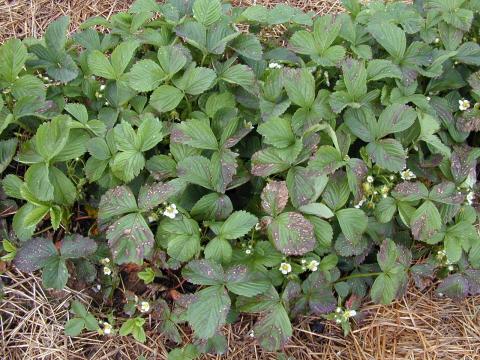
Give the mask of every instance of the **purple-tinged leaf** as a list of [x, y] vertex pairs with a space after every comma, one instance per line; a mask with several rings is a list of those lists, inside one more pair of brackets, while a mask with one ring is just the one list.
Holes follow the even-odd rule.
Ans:
[[316, 242], [313, 225], [302, 215], [300, 213], [292, 212], [286, 212], [288, 213], [283, 213], [273, 220], [268, 229], [269, 236], [279, 251], [286, 255], [302, 255], [313, 250], [315, 248]]
[[456, 120], [456, 126], [459, 131], [466, 132], [475, 132], [480, 131], [480, 110], [474, 108], [463, 112], [461, 116]]
[[107, 191], [101, 198], [99, 206], [99, 212], [98, 216], [100, 220], [107, 220], [113, 217], [137, 211], [137, 204], [134, 196], [131, 190], [127, 186], [123, 185], [124, 186], [118, 186], [114, 188]]
[[33, 238], [25, 243], [21, 248], [17, 250], [16, 256], [13, 263], [18, 269], [24, 272], [33, 272], [43, 267], [47, 263], [49, 259], [58, 255], [58, 253], [52, 241], [44, 238]]
[[170, 197], [179, 189], [175, 186], [176, 182], [170, 182], [164, 183], [159, 182], [143, 186], [140, 190], [138, 200], [138, 205], [140, 209], [145, 210], [151, 210], [167, 200]]
[[224, 272], [222, 266], [219, 264], [209, 260], [193, 260], [188, 263], [185, 267], [182, 272], [183, 277], [187, 279], [187, 281], [196, 285], [216, 285], [223, 284], [224, 280]]
[[328, 282], [322, 272], [317, 271], [309, 275], [302, 287], [306, 296], [307, 294], [309, 306], [312, 312], [318, 315], [327, 313], [331, 312], [335, 309], [337, 302], [336, 298], [333, 295], [332, 289], [332, 285]]
[[477, 161], [476, 160], [479, 155], [480, 157], [480, 152], [476, 149], [471, 148], [466, 145], [456, 147], [452, 153], [450, 161], [451, 161], [451, 171], [455, 181], [457, 183], [464, 181], [467, 176], [471, 175], [476, 179], [476, 173], [475, 169]]
[[424, 289], [432, 284], [434, 280], [435, 270], [435, 266], [426, 262], [425, 264], [418, 264], [411, 267], [411, 274], [416, 286], [420, 291]]
[[233, 211], [233, 207], [232, 203], [230, 199], [227, 195], [223, 194], [219, 194], [215, 192], [205, 195], [197, 201], [190, 212], [191, 216], [197, 219], [205, 220], [209, 220], [213, 219], [217, 221], [225, 220]]
[[211, 158], [210, 172], [212, 184], [215, 190], [220, 193], [225, 193], [228, 186], [232, 181], [233, 177], [236, 173], [238, 165], [236, 160], [237, 154], [227, 149], [218, 152], [214, 152]]
[[288, 191], [287, 186], [285, 181], [269, 181], [261, 193], [261, 204], [264, 211], [270, 215], [275, 216], [283, 211], [288, 201]]
[[78, 234], [74, 234], [76, 235], [67, 236], [62, 240], [60, 250], [62, 257], [67, 258], [76, 258], [87, 257], [95, 253], [97, 249], [97, 244], [94, 240], [87, 237], [82, 236]]
[[420, 182], [412, 182], [406, 181], [398, 184], [392, 191], [392, 196], [399, 200], [404, 201], [415, 201], [427, 198], [428, 196], [428, 191], [424, 184]]
[[323, 191], [328, 182], [327, 176], [320, 175], [318, 171], [297, 166], [290, 169], [287, 175], [286, 181], [291, 202], [296, 208], [316, 201]]
[[255, 338], [257, 338], [261, 346], [265, 349], [271, 351], [277, 350], [285, 345], [292, 335], [292, 328], [288, 314], [281, 304], [276, 304], [272, 309], [261, 316], [254, 327], [253, 331]]
[[396, 245], [391, 239], [385, 239], [381, 245], [379, 251], [377, 255], [377, 260], [380, 267], [382, 271], [387, 272], [395, 265], [398, 253]]
[[445, 181], [436, 185], [430, 190], [429, 198], [434, 201], [445, 204], [456, 205], [462, 204], [465, 200], [465, 196], [457, 190], [456, 186], [453, 182]]
[[255, 277], [253, 272], [249, 271], [248, 266], [242, 265], [236, 265], [230, 268], [229, 268], [225, 275], [225, 279], [228, 290], [238, 295], [249, 297], [257, 295], [266, 291], [271, 285], [269, 282]]
[[441, 229], [442, 223], [439, 211], [434, 204], [430, 201], [426, 201], [415, 211], [410, 220], [410, 225], [412, 233], [414, 239], [419, 240], [425, 241], [429, 239], [434, 235]]
[[444, 295], [453, 299], [458, 300], [465, 298], [469, 293], [469, 283], [466, 277], [460, 274], [451, 274], [446, 278], [442, 281], [436, 290], [437, 295], [442, 296]]
[[274, 174], [282, 172], [286, 170], [290, 167], [290, 164], [279, 156], [279, 150], [272, 148], [266, 148], [266, 149], [258, 151], [254, 153], [251, 159], [252, 166], [251, 173], [256, 176], [260, 176], [265, 177]]
[[154, 237], [152, 232], [142, 215], [137, 213], [132, 213], [121, 218], [110, 225], [107, 230], [107, 235], [108, 243], [112, 251], [113, 257], [117, 264], [130, 263], [142, 264], [144, 258], [149, 258], [153, 249], [154, 241]]

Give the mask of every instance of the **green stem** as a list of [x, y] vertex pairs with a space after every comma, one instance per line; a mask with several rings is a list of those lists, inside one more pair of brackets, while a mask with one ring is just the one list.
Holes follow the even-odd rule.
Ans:
[[377, 276], [383, 273], [381, 272], [376, 272], [372, 273], [363, 273], [351, 274], [347, 276], [345, 276], [337, 280], [336, 282], [339, 282], [355, 278], [361, 278]]
[[192, 113], [192, 106], [187, 96], [187, 94], [185, 94], [184, 97], [186, 102], [189, 115]]

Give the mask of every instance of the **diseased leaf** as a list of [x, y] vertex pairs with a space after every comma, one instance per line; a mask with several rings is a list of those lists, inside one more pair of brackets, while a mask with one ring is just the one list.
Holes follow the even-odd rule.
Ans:
[[287, 212], [281, 214], [272, 221], [268, 228], [268, 233], [269, 237], [279, 251], [286, 255], [302, 255], [314, 249], [316, 243], [313, 226], [304, 216], [299, 213], [293, 212]]
[[276, 216], [283, 211], [288, 201], [288, 191], [287, 186], [285, 181], [270, 181], [265, 187], [262, 192], [261, 197], [262, 202], [261, 203], [263, 210], [267, 213], [272, 216]]
[[432, 237], [442, 227], [442, 223], [439, 211], [436, 207], [431, 201], [427, 200], [415, 211], [410, 220], [410, 225], [412, 234], [416, 240], [422, 240], [424, 241]]
[[50, 258], [58, 256], [58, 253], [52, 241], [44, 238], [33, 238], [27, 242], [19, 249], [17, 251], [13, 264], [21, 271], [30, 273], [44, 267]]

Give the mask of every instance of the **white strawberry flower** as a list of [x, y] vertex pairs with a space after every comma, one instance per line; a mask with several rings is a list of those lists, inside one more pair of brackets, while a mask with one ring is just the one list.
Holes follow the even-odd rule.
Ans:
[[111, 275], [112, 271], [110, 267], [106, 266], [104, 266], [103, 271], [104, 274], [108, 276]]
[[473, 203], [473, 201], [475, 197], [475, 193], [472, 191], [471, 191], [467, 194], [466, 199], [467, 203], [470, 205], [474, 204]]
[[163, 213], [163, 215], [171, 219], [174, 219], [178, 213], [178, 211], [176, 205], [172, 203], [173, 204], [168, 205], [165, 209]]
[[459, 103], [459, 110], [464, 111], [470, 108], [470, 101], [465, 99], [462, 99], [458, 101]]
[[319, 262], [315, 260], [311, 260], [308, 264], [307, 267], [310, 271], [314, 272], [318, 270], [318, 268]]
[[374, 181], [374, 180], [373, 176], [369, 175], [366, 179], [368, 183], [373, 183]]
[[400, 172], [400, 174], [402, 179], [405, 180], [411, 180], [416, 178], [416, 176], [410, 169], [406, 169]]
[[290, 264], [288, 263], [281, 263], [279, 269], [282, 273], [282, 274], [286, 275], [292, 271], [292, 268]]
[[150, 310], [150, 306], [149, 302], [145, 301], [141, 301], [143, 302], [140, 302], [139, 307], [140, 312], [145, 313], [149, 311]]
[[269, 68], [272, 69], [281, 69], [283, 66], [281, 64], [274, 62], [270, 63], [269, 64]]

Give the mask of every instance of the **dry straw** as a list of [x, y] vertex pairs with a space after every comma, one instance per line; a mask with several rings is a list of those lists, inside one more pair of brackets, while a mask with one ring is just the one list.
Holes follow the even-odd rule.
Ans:
[[[404, 359], [439, 360], [480, 360], [480, 297], [474, 297], [458, 303], [445, 299], [435, 297], [432, 290], [420, 292], [411, 287], [406, 296], [389, 306], [367, 305], [363, 310], [365, 316], [355, 327], [350, 336], [343, 337], [339, 328], [332, 324], [325, 324], [321, 318], [307, 317], [299, 320], [296, 324], [294, 336], [285, 349], [286, 354], [297, 360], [323, 359], [376, 360]], [[0, 359], [53, 359], [93, 359], [97, 360], [124, 359], [136, 360], [141, 355], [148, 359], [166, 359], [167, 348], [165, 339], [155, 330], [153, 321], [148, 321], [148, 339], [144, 346], [128, 337], [102, 337], [94, 333], [85, 334], [77, 338], [71, 338], [63, 335], [63, 325], [69, 318], [68, 308], [72, 299], [80, 299], [88, 306], [92, 300], [86, 295], [70, 289], [53, 293], [42, 290], [41, 279], [34, 275], [8, 272], [1, 276], [6, 284], [4, 300], [0, 302]], [[132, 0], [0, 0], [0, 42], [10, 37], [40, 36], [51, 21], [63, 15], [69, 15], [72, 20], [72, 31], [89, 16], [100, 15], [108, 17], [116, 12], [127, 9]], [[242, 317], [239, 322], [224, 329], [228, 342], [228, 353], [220, 358], [229, 360], [250, 359], [276, 359], [275, 354], [263, 352], [249, 335], [254, 319], [249, 317]], [[270, 6], [279, 3], [287, 3], [321, 14], [341, 11], [340, 1], [316, 1], [308, 0], [286, 1], [235, 0], [235, 5], [246, 6], [256, 3]], [[185, 329], [184, 338], [188, 342], [190, 333]], [[210, 359], [221, 357], [206, 356]]]

